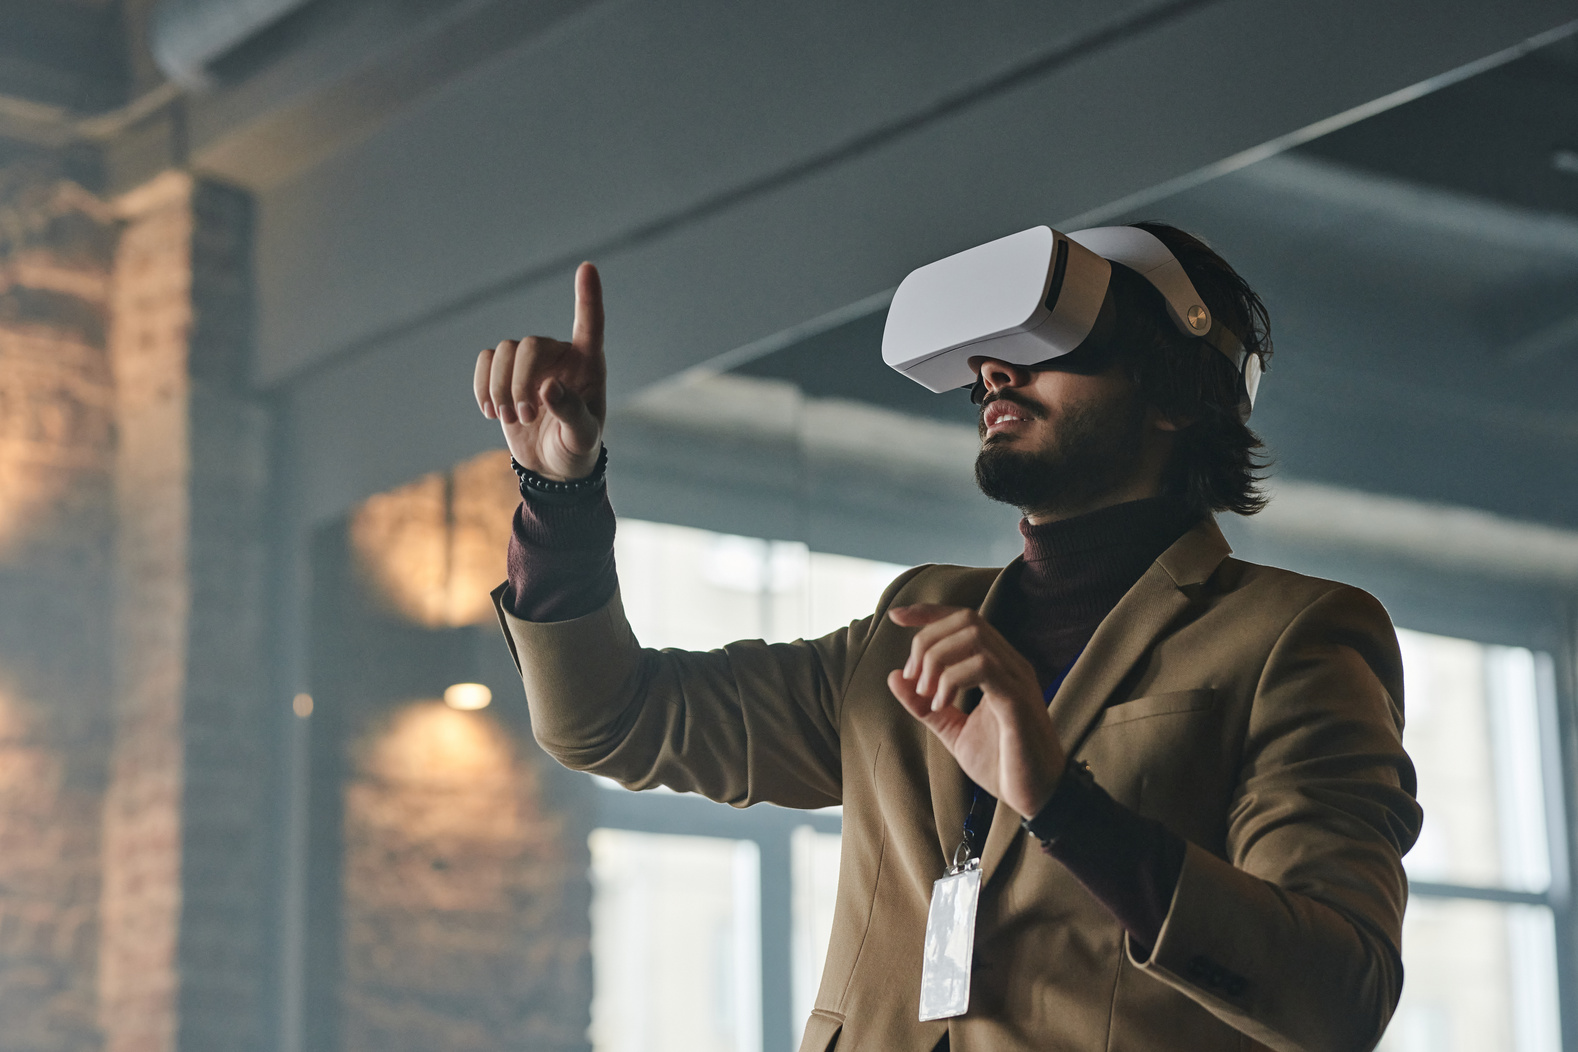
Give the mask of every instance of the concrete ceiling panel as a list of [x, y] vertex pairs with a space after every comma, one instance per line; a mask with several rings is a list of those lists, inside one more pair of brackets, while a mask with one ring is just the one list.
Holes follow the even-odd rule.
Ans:
[[[581, 255], [596, 255], [608, 278], [613, 395], [618, 399], [730, 350], [890, 287], [913, 265], [1031, 222], [1097, 211], [1463, 66], [1559, 24], [1572, 13], [1563, 2], [1504, 6], [1351, 0], [1313, 8], [1232, 1], [1182, 6], [1101, 35], [1084, 47], [1067, 42], [1054, 60], [950, 107], [946, 91], [932, 91], [929, 107], [896, 109], [910, 93], [806, 116], [785, 100], [728, 82], [714, 55], [699, 76], [731, 99], [685, 114], [708, 127], [673, 129], [663, 98], [709, 99], [692, 81], [671, 89], [633, 45], [663, 36], [655, 26], [627, 26], [626, 61], [639, 63], [650, 108], [624, 112], [642, 95], [600, 81], [584, 106], [579, 72], [555, 82], [553, 69], [597, 66], [598, 52], [583, 54], [563, 40], [519, 69], [521, 81], [560, 93], [533, 114], [533, 134], [501, 135], [499, 128], [520, 128], [499, 83], [490, 107], [483, 74], [352, 152], [262, 199], [263, 345], [257, 380], [288, 392], [304, 431], [303, 515], [310, 521], [397, 479], [450, 462], [494, 440], [471, 406], [465, 378], [477, 348], [502, 336], [561, 331], [568, 324], [568, 270]], [[674, 45], [758, 56], [775, 51], [754, 24], [697, 2], [692, 32]], [[464, 152], [475, 135], [530, 148], [515, 166]], [[399, 436], [378, 431], [369, 411], [402, 420]], [[416, 133], [433, 124], [452, 126], [436, 146]], [[830, 78], [860, 57], [846, 48], [825, 72]], [[871, 53], [907, 53], [902, 41], [871, 41]], [[849, 96], [824, 88], [814, 110]], [[610, 139], [633, 113], [629, 143]], [[647, 16], [644, 7], [618, 8], [632, 22]], [[768, 76], [781, 95], [799, 81]], [[991, 54], [991, 33], [971, 45]]]

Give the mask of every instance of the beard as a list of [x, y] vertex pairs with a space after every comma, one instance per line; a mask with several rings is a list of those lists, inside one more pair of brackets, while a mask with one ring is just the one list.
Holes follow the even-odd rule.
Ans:
[[[1051, 443], [1037, 450], [1009, 449], [1007, 436], [985, 437], [976, 461], [975, 476], [978, 487], [987, 498], [1016, 507], [1023, 513], [1054, 513], [1089, 506], [1134, 468], [1143, 447], [1145, 407], [1137, 397], [1120, 404], [1088, 402], [1067, 406], [1059, 415]], [[1047, 412], [1010, 395], [1002, 395], [1045, 418]]]

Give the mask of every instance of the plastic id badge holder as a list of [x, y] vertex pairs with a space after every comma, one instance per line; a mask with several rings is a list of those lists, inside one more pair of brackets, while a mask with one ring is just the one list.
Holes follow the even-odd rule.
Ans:
[[919, 1015], [921, 1022], [964, 1015], [969, 1005], [973, 945], [982, 875], [980, 858], [970, 858], [950, 868], [943, 877], [935, 881], [928, 914], [924, 944]]

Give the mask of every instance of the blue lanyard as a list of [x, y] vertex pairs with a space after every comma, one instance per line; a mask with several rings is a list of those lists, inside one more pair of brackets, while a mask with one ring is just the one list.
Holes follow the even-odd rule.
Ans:
[[[979, 857], [979, 823], [983, 820], [982, 811], [990, 811], [996, 801], [972, 780], [967, 778], [971, 791], [971, 802], [965, 818], [963, 829], [963, 847], [968, 858]], [[1072, 670], [1080, 655], [1078, 653], [1043, 691], [1043, 702], [1049, 704]], [[983, 809], [981, 805], [983, 801], [992, 801], [991, 807]]]

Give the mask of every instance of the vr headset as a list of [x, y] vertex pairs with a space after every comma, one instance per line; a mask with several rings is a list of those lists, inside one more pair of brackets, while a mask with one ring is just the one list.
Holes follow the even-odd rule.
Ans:
[[1114, 281], [1114, 264], [1122, 265], [1161, 294], [1169, 320], [1183, 335], [1202, 340], [1226, 356], [1241, 379], [1239, 415], [1247, 421], [1262, 377], [1260, 360], [1225, 326], [1217, 324], [1177, 259], [1160, 239], [1142, 229], [1126, 226], [1092, 228], [1065, 234], [1040, 225], [948, 257], [910, 272], [897, 289], [887, 315], [882, 348], [884, 362], [935, 393], [972, 385], [978, 378], [968, 359], [980, 356], [1022, 366], [1042, 365], [1088, 345], [1111, 342], [1122, 327], [1115, 301], [1127, 279]]

